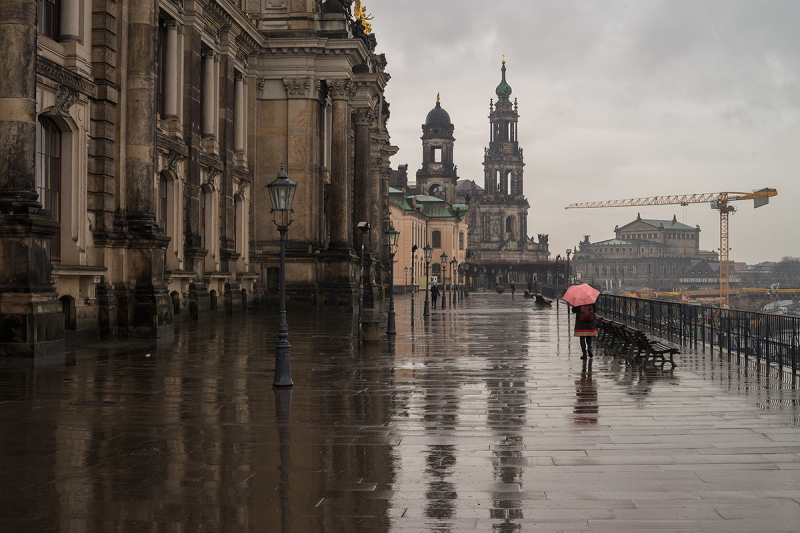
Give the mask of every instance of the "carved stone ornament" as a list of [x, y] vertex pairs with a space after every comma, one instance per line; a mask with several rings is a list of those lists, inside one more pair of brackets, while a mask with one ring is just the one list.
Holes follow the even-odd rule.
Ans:
[[351, 100], [355, 95], [356, 87], [352, 80], [346, 79], [334, 79], [332, 80], [327, 80], [328, 93], [333, 100]]
[[220, 172], [217, 168], [211, 167], [208, 172], [207, 177], [203, 184], [209, 187], [212, 191], [216, 189], [216, 179]]
[[307, 99], [311, 97], [312, 80], [309, 78], [302, 78], [286, 79], [286, 77], [283, 81], [289, 99]]
[[247, 194], [246, 194], [249, 188], [250, 184], [250, 182], [246, 180], [241, 180], [239, 184], [238, 189], [236, 195], [240, 196], [243, 198], [247, 198]]
[[170, 150], [168, 157], [167, 169], [171, 171], [176, 172], [178, 161], [182, 160], [183, 158], [181, 154], [174, 150]]
[[371, 157], [371, 170], [379, 170], [383, 163], [383, 159], [379, 157]]
[[57, 115], [65, 117], [69, 116], [69, 110], [74, 105], [77, 100], [78, 94], [74, 89], [62, 85], [60, 86], [56, 95], [56, 100], [54, 110]]
[[375, 114], [372, 108], [368, 107], [357, 107], [353, 109], [352, 115], [352, 119], [355, 126], [371, 126], [375, 118]]

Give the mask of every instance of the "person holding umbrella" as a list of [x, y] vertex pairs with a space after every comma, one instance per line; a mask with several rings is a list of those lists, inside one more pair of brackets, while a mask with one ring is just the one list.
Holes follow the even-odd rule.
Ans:
[[593, 357], [592, 346], [592, 337], [597, 336], [597, 327], [595, 318], [596, 306], [596, 300], [600, 292], [585, 283], [580, 285], [574, 285], [568, 288], [562, 299], [573, 306], [572, 312], [576, 314], [576, 319], [574, 331], [574, 336], [579, 337], [581, 348], [583, 354], [581, 359], [584, 359]]

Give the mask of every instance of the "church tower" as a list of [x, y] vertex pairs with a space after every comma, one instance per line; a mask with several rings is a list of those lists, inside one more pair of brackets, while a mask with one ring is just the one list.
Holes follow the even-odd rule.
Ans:
[[480, 261], [495, 264], [501, 263], [520, 264], [546, 260], [549, 254], [546, 235], [540, 235], [538, 243], [528, 237], [528, 211], [530, 206], [523, 192], [523, 151], [518, 142], [518, 110], [516, 100], [511, 101], [512, 88], [506, 80], [506, 65], [503, 59], [501, 70], [501, 80], [496, 89], [497, 102], [490, 101], [490, 133], [489, 144], [484, 153], [484, 189], [471, 198], [474, 207], [470, 212], [470, 228], [469, 247]]
[[423, 150], [422, 167], [416, 174], [417, 185], [421, 194], [438, 197], [450, 203], [457, 203], [456, 185], [457, 181], [457, 169], [453, 162], [453, 153], [455, 138], [453, 137], [454, 127], [447, 112], [441, 106], [440, 99], [437, 94], [436, 106], [428, 114], [425, 122], [422, 126], [423, 134], [421, 138]]
[[485, 178], [485, 189], [488, 194], [500, 197], [522, 198], [523, 193], [522, 179], [524, 162], [522, 150], [519, 146], [517, 135], [518, 115], [516, 98], [513, 105], [509, 98], [513, 90], [506, 81], [506, 67], [503, 59], [502, 68], [502, 80], [495, 90], [498, 100], [496, 105], [490, 104], [490, 143], [485, 152], [484, 164]]

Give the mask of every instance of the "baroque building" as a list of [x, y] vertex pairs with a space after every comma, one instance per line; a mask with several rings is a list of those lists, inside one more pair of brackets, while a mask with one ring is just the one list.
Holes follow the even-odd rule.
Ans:
[[682, 274], [699, 261], [713, 261], [718, 259], [715, 252], [702, 251], [699, 246], [700, 226], [692, 227], [678, 222], [675, 216], [670, 220], [643, 219], [638, 215], [636, 220], [615, 229], [615, 238], [591, 243], [587, 234], [583, 242], [576, 248], [571, 269], [579, 280], [603, 287], [607, 290], [649, 288], [663, 290], [670, 290], [681, 284]]
[[[455, 128], [438, 95], [435, 106], [427, 115], [422, 128], [422, 165], [416, 174], [416, 183], [408, 183], [408, 165], [401, 165], [390, 175], [390, 213], [394, 227], [400, 231], [394, 274], [395, 285], [400, 285], [400, 280], [410, 286], [425, 287], [426, 277], [423, 248], [430, 244], [432, 251], [428, 274], [431, 280], [449, 285], [462, 283], [463, 278], [456, 269], [465, 262], [468, 250], [468, 233], [467, 218], [470, 207], [462, 202], [457, 192], [457, 168], [454, 162]], [[445, 255], [448, 259], [446, 265], [440, 262]], [[410, 277], [406, 275], [405, 269], [410, 270]]]
[[506, 80], [506, 67], [504, 59], [501, 69], [501, 83], [496, 87], [497, 103], [490, 102], [490, 131], [489, 144], [484, 153], [484, 185], [482, 189], [472, 181], [458, 183], [459, 194], [468, 197], [472, 207], [469, 215], [471, 262], [478, 266], [491, 266], [497, 272], [517, 272], [523, 275], [510, 275], [512, 280], [533, 281], [537, 272], [547, 261], [549, 257], [548, 235], [538, 234], [538, 242], [529, 236], [528, 212], [531, 207], [523, 192], [523, 172], [524, 168], [523, 151], [518, 140], [518, 123], [519, 117], [517, 101], [511, 102], [510, 97], [512, 89]]
[[0, 354], [35, 356], [64, 352], [65, 338], [172, 335], [175, 323], [234, 313], [277, 297], [279, 238], [265, 187], [283, 167], [298, 185], [287, 253], [287, 298], [309, 304], [352, 308], [357, 300], [357, 222], [369, 221], [372, 229], [367, 237], [367, 303], [381, 297], [388, 261], [381, 244], [388, 217], [389, 158], [395, 153], [386, 127], [390, 109], [382, 94], [391, 76], [362, 10], [353, 17], [349, 1], [135, 0], [96, 3], [88, 0], [5, 0], [0, 16], [1, 68], [7, 75], [0, 88]]

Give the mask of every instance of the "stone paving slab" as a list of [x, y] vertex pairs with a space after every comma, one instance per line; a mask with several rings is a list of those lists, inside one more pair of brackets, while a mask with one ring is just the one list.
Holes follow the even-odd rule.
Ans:
[[[271, 310], [180, 327], [172, 340], [81, 344], [64, 358], [30, 365], [20, 361], [0, 361], [0, 531], [133, 531], [375, 532], [546, 531], [799, 531], [800, 515], [800, 400], [797, 389], [776, 374], [719, 356], [684, 350], [673, 370], [631, 368], [597, 348], [593, 361], [582, 362], [566, 307], [539, 309], [523, 298], [480, 292], [450, 308], [423, 319], [420, 298], [412, 316], [409, 295], [396, 298], [398, 336], [358, 349], [355, 314], [292, 308], [288, 314], [293, 390], [272, 389], [277, 317]], [[365, 319], [385, 321], [385, 308], [365, 311]]]

